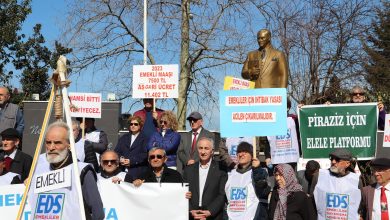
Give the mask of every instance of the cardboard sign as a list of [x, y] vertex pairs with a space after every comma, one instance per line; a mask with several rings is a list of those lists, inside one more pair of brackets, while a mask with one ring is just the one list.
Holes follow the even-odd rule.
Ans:
[[97, 118], [101, 118], [102, 105], [102, 101], [101, 94], [99, 93], [69, 93], [69, 98], [71, 102], [71, 103], [74, 107], [70, 108], [71, 112], [71, 117]]
[[230, 76], [226, 76], [224, 82], [224, 90], [233, 90], [248, 89], [252, 89], [255, 87], [255, 83], [251, 81], [242, 79], [236, 78]]
[[286, 89], [282, 88], [271, 88], [269, 89], [227, 90], [221, 91], [219, 95], [220, 105], [220, 116], [221, 136], [224, 137], [259, 136], [274, 135], [284, 135], [287, 129], [287, 108]]
[[178, 65], [133, 65], [133, 91], [132, 98], [178, 98], [178, 80], [179, 76]]
[[71, 183], [72, 173], [70, 167], [66, 167], [61, 169], [51, 171], [40, 175], [36, 176], [36, 179], [34, 187], [34, 193], [40, 193], [66, 187], [70, 187], [72, 182]]
[[390, 147], [390, 114], [386, 114], [385, 119], [385, 127], [383, 139], [383, 147]]

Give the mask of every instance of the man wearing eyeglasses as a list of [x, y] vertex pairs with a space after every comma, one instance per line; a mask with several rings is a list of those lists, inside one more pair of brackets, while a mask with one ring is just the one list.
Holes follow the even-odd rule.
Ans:
[[367, 186], [362, 189], [362, 199], [360, 209], [361, 218], [367, 220], [381, 219], [382, 220], [389, 220], [390, 218], [389, 208], [390, 202], [390, 158], [376, 158], [370, 162], [372, 172], [375, 177], [376, 181], [375, 183]]
[[98, 179], [111, 179], [113, 183], [119, 183], [119, 182], [124, 180], [126, 175], [126, 173], [121, 171], [119, 164], [119, 157], [117, 153], [115, 151], [111, 150], [107, 150], [101, 155], [100, 164], [101, 168], [101, 172], [98, 176]]
[[[203, 119], [202, 115], [198, 112], [192, 112], [187, 118], [188, 121], [191, 127], [190, 131], [181, 134], [182, 136], [179, 147], [177, 153], [177, 170], [181, 173], [183, 173], [184, 168], [189, 165], [193, 164], [199, 161], [199, 156], [196, 148], [198, 140], [204, 137], [210, 138], [210, 139], [214, 140], [214, 134], [209, 131], [203, 127]], [[215, 146], [212, 147], [215, 148]]]
[[341, 217], [345, 214], [350, 219], [359, 219], [358, 210], [361, 198], [360, 188], [361, 185], [359, 175], [354, 173], [353, 167], [352, 165], [353, 157], [351, 152], [343, 148], [339, 148], [329, 154], [331, 165], [330, 169], [320, 169], [318, 173], [314, 174], [310, 191], [312, 196], [314, 197], [318, 215], [318, 219], [333, 219]]
[[128, 174], [126, 176], [124, 181], [132, 183], [137, 187], [141, 186], [142, 183], [147, 182], [151, 183], [152, 182], [165, 183], [163, 182], [176, 183], [183, 183], [180, 173], [175, 170], [168, 168], [166, 164], [167, 158], [165, 150], [161, 148], [155, 147], [150, 149], [148, 153], [148, 158], [149, 166], [147, 170], [143, 173], [135, 180]]

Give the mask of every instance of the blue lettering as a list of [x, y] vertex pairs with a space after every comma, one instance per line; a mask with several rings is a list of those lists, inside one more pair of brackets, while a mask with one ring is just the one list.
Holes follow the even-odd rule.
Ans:
[[64, 198], [64, 194], [39, 194], [38, 199], [36, 211], [36, 213], [53, 214], [58, 214], [61, 212], [62, 208], [62, 202]]
[[348, 195], [332, 194], [327, 194], [326, 197], [326, 207], [335, 208], [343, 208], [343, 209], [348, 207]]
[[59, 195], [58, 197], [57, 195], [54, 201], [53, 206], [55, 206], [56, 209], [54, 210], [53, 211], [54, 214], [58, 214], [61, 210], [61, 201], [59, 200], [62, 200], [62, 195]]
[[231, 155], [235, 156], [237, 153], [237, 145], [232, 145], [231, 147], [231, 151], [230, 155]]
[[45, 211], [41, 208], [45, 208], [46, 204], [46, 202], [44, 202], [46, 197], [46, 195], [44, 194], [40, 194], [38, 198], [37, 206], [36, 211], [36, 213], [42, 213]]
[[[20, 205], [23, 197], [23, 194], [16, 194], [16, 201], [17, 205]], [[27, 203], [27, 200], [26, 201]]]
[[107, 220], [109, 219], [118, 220], [117, 213], [116, 214], [116, 209], [114, 208], [110, 208], [108, 214], [107, 214], [105, 219]]
[[9, 195], [5, 195], [5, 206], [14, 206], [15, 204], [15, 195], [13, 194], [7, 194]]
[[246, 198], [246, 189], [244, 188], [232, 188], [231, 191], [231, 200], [235, 200], [244, 199]]
[[24, 220], [28, 220], [32, 218], [30, 218], [31, 214], [31, 211], [25, 211], [24, 214]]

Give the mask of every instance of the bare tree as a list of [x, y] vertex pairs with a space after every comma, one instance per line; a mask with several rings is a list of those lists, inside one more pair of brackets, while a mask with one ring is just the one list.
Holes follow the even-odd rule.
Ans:
[[[254, 17], [258, 21], [262, 21], [262, 16], [257, 14], [254, 4], [260, 5], [262, 1], [228, 0], [202, 1], [178, 0], [152, 0], [148, 2], [149, 24], [148, 59], [150, 64], [163, 63], [175, 63], [180, 62], [179, 98], [174, 102], [177, 109], [180, 129], [185, 129], [187, 109], [199, 110], [205, 113], [210, 113], [217, 107], [218, 91], [222, 86], [222, 79], [226, 72], [238, 76], [246, 52], [254, 48], [251, 44], [255, 39], [254, 29], [256, 30], [263, 26], [260, 22], [253, 22]], [[142, 29], [142, 1], [126, 0], [80, 0], [72, 3], [68, 21], [69, 27], [66, 32], [66, 37], [74, 50], [75, 60], [73, 68], [79, 71], [92, 68], [105, 74], [110, 73], [108, 79], [104, 80], [110, 88], [116, 88], [121, 100], [131, 96], [132, 65], [140, 64], [144, 45]]]
[[[362, 64], [365, 60], [366, 55], [362, 49], [360, 38], [368, 31], [372, 5], [371, 1], [365, 0], [340, 1], [328, 0], [320, 1], [314, 0], [307, 0], [303, 1], [290, 1], [285, 3], [277, 2], [272, 13], [273, 27], [279, 37], [281, 46], [286, 53], [290, 63], [290, 95], [297, 101], [303, 101], [308, 104], [323, 103], [330, 98], [328, 90], [336, 91], [342, 88], [330, 88], [334, 86], [347, 85], [363, 79], [364, 72], [362, 68]], [[335, 80], [339, 83], [331, 83], [331, 79]]]

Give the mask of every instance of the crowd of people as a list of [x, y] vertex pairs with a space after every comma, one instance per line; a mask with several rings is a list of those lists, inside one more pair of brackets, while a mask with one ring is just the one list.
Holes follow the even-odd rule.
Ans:
[[[81, 208], [71, 200], [65, 200], [63, 219], [79, 219], [77, 210], [84, 210], [88, 219], [104, 219], [103, 203], [99, 193], [99, 179], [109, 179], [115, 184], [125, 181], [139, 188], [144, 183], [189, 183], [189, 191], [184, 195], [189, 201], [189, 219], [233, 219], [241, 220], [274, 219], [389, 219], [388, 207], [390, 195], [390, 158], [376, 158], [369, 162], [375, 181], [365, 186], [354, 171], [355, 158], [347, 149], [337, 149], [328, 155], [332, 166], [328, 169], [320, 169], [319, 163], [313, 160], [307, 163], [306, 170], [296, 172], [296, 164], [283, 163], [270, 165], [270, 154], [266, 153], [267, 160], [260, 162], [258, 154], [254, 155], [253, 146], [245, 141], [238, 144], [236, 151], [237, 160], [233, 161], [228, 152], [225, 141], [216, 144], [214, 134], [203, 127], [203, 116], [198, 112], [192, 112], [187, 118], [192, 130], [181, 134], [177, 133], [178, 123], [174, 112], [154, 108], [152, 99], [144, 99], [144, 108], [136, 112], [128, 118], [129, 123], [128, 132], [120, 137], [116, 146], [109, 148], [106, 132], [95, 127], [94, 119], [75, 119], [70, 129], [65, 122], [54, 122], [47, 128], [44, 139], [46, 152], [40, 155], [31, 183], [35, 184], [35, 177], [43, 173], [63, 169], [72, 169], [73, 162], [70, 151], [70, 132], [74, 135], [83, 196], [85, 207]], [[0, 185], [23, 183], [28, 176], [32, 162], [32, 157], [24, 153], [18, 147], [22, 137], [23, 121], [18, 108], [8, 103], [9, 93], [7, 89], [0, 87], [0, 112], [2, 147], [0, 155]], [[354, 86], [352, 94], [352, 100], [364, 101], [364, 91]], [[74, 186], [52, 190], [53, 193], [64, 193], [77, 196]], [[379, 105], [380, 114], [377, 127], [383, 130], [384, 114], [384, 107]], [[29, 192], [29, 202], [32, 208], [36, 206], [36, 194]], [[270, 184], [270, 178], [275, 179], [275, 185]], [[217, 148], [220, 154], [214, 154]], [[83, 127], [85, 134], [81, 135]], [[297, 125], [296, 132], [300, 132]]]

